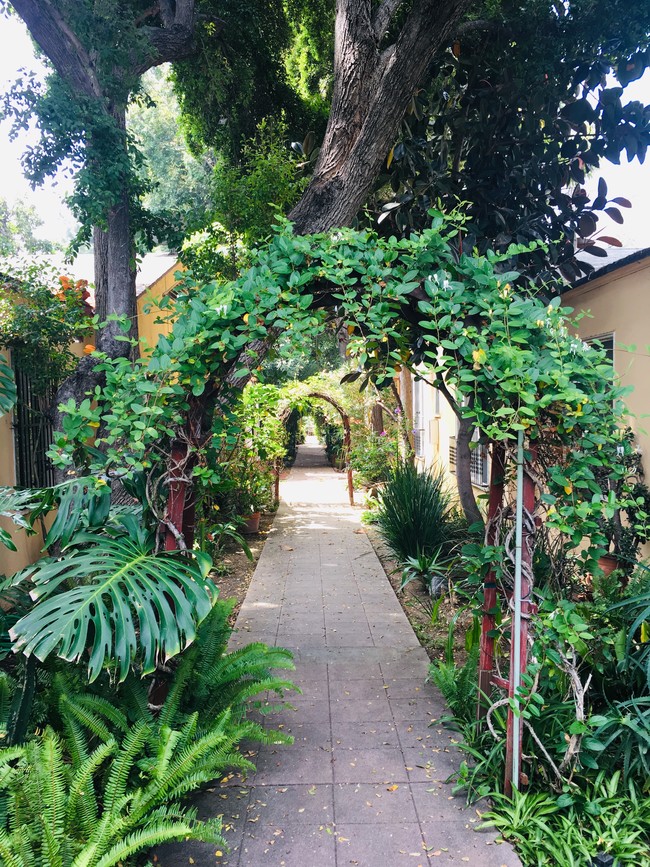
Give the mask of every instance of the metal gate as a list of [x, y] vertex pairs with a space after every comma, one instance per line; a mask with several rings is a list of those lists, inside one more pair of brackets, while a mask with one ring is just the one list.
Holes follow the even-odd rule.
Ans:
[[46, 453], [50, 446], [53, 436], [53, 429], [49, 411], [55, 396], [55, 388], [51, 385], [37, 391], [27, 373], [14, 363], [14, 370], [17, 392], [17, 400], [14, 409], [14, 431], [16, 482], [17, 487], [39, 488], [54, 485], [54, 470]]

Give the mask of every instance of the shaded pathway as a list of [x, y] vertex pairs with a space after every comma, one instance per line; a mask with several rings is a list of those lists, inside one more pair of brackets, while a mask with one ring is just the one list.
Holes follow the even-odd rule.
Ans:
[[460, 760], [448, 731], [429, 724], [445, 712], [435, 688], [424, 683], [429, 664], [359, 522], [359, 513], [346, 504], [345, 478], [326, 467], [323, 451], [314, 440], [300, 447], [296, 464], [282, 487], [283, 500], [240, 613], [231, 644], [236, 647], [256, 639], [293, 650], [297, 669], [291, 676], [304, 693], [291, 701], [297, 709], [267, 718], [266, 727], [281, 727], [295, 737], [294, 746], [261, 746], [256, 759], [257, 772], [243, 784], [235, 776], [199, 798], [200, 816], [223, 815], [230, 855], [203, 843], [174, 844], [158, 855], [161, 866], [226, 864], [230, 867], [395, 867], [399, 865], [470, 864], [479, 867], [513, 867], [521, 863], [508, 845], [494, 843], [494, 834], [474, 831], [478, 815], [443, 782], [457, 767]]

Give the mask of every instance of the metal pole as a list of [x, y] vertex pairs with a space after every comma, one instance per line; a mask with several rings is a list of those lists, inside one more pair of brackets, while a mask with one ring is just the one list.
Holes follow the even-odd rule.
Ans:
[[517, 465], [517, 483], [515, 529], [515, 557], [513, 615], [513, 671], [511, 675], [512, 696], [516, 710], [514, 714], [516, 718], [513, 725], [513, 746], [511, 783], [515, 788], [519, 788], [519, 779], [521, 747], [521, 727], [520, 723], [518, 691], [521, 684], [521, 636], [522, 614], [522, 566], [523, 532], [524, 478], [524, 436], [521, 429], [518, 433], [516, 467]]

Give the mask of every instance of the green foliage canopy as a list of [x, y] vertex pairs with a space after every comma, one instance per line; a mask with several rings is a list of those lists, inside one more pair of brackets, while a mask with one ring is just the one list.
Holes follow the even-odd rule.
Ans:
[[[253, 267], [234, 282], [198, 287], [189, 274], [178, 300], [178, 318], [169, 337], [162, 337], [151, 358], [133, 364], [105, 362], [107, 386], [95, 393], [96, 409], [88, 401], [80, 409], [68, 408], [64, 431], [57, 437], [52, 455], [63, 466], [85, 451], [83, 442], [99, 423], [107, 430], [101, 439], [109, 473], [117, 468], [148, 469], [158, 458], [161, 434], [173, 435], [184, 425], [184, 415], [194, 403], [224, 407], [259, 364], [251, 344], [271, 338], [284, 329], [298, 344], [322, 328], [330, 306], [336, 305], [343, 324], [353, 333], [348, 347], [362, 385], [372, 382], [379, 388], [388, 386], [403, 365], [418, 372], [448, 395], [455, 394], [455, 409], [491, 439], [510, 441], [523, 429], [533, 441], [544, 436], [568, 452], [567, 461], [549, 468], [547, 502], [554, 507], [549, 520], [578, 546], [586, 536], [593, 544], [579, 554], [588, 568], [605, 545], [599, 522], [616, 507], [614, 493], [604, 494], [594, 476], [599, 467], [615, 477], [617, 448], [623, 447], [621, 393], [604, 353], [573, 336], [568, 310], [562, 309], [557, 298], [547, 306], [532, 289], [514, 290], [517, 271], [503, 271], [504, 261], [529, 249], [511, 247], [501, 256], [457, 257], [452, 245], [459, 229], [434, 212], [432, 228], [402, 240], [346, 229], [323, 235], [296, 236], [286, 224], [265, 249], [257, 250]], [[237, 435], [237, 424], [229, 411], [214, 413], [211, 444]], [[84, 459], [90, 467], [95, 458], [86, 450]], [[248, 345], [248, 362], [239, 354]]]

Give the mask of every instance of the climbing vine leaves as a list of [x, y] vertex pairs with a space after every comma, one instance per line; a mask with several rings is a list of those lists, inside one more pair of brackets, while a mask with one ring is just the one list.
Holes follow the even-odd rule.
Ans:
[[[253, 266], [234, 282], [197, 285], [189, 272], [182, 275], [171, 334], [161, 338], [151, 354], [137, 361], [100, 359], [107, 383], [79, 407], [66, 407], [64, 430], [57, 436], [52, 455], [60, 465], [81, 460], [87, 469], [115, 475], [150, 469], [165, 458], [168, 440], [181, 436], [200, 452], [236, 435], [236, 418], [230, 409], [240, 389], [258, 370], [269, 343], [282, 331], [292, 336], [282, 352], [316, 334], [332, 316], [349, 335], [347, 352], [357, 368], [348, 378], [386, 388], [403, 366], [440, 388], [458, 416], [469, 419], [486, 439], [511, 441], [522, 428], [531, 442], [542, 444], [547, 468], [543, 494], [550, 524], [570, 534], [576, 547], [590, 538], [581, 555], [588, 569], [605, 545], [600, 528], [616, 505], [613, 492], [605, 493], [598, 479], [618, 473], [617, 451], [631, 448], [624, 434], [623, 393], [603, 352], [576, 339], [569, 315], [556, 295], [550, 302], [532, 291], [508, 265], [529, 248], [513, 246], [504, 255], [458, 256], [449, 243], [457, 231], [454, 221], [432, 211], [432, 227], [407, 239], [381, 238], [369, 232], [347, 229], [311, 236], [295, 236], [290, 223], [282, 222], [269, 244], [256, 252]], [[88, 437], [97, 430], [102, 451], [87, 446]]]

